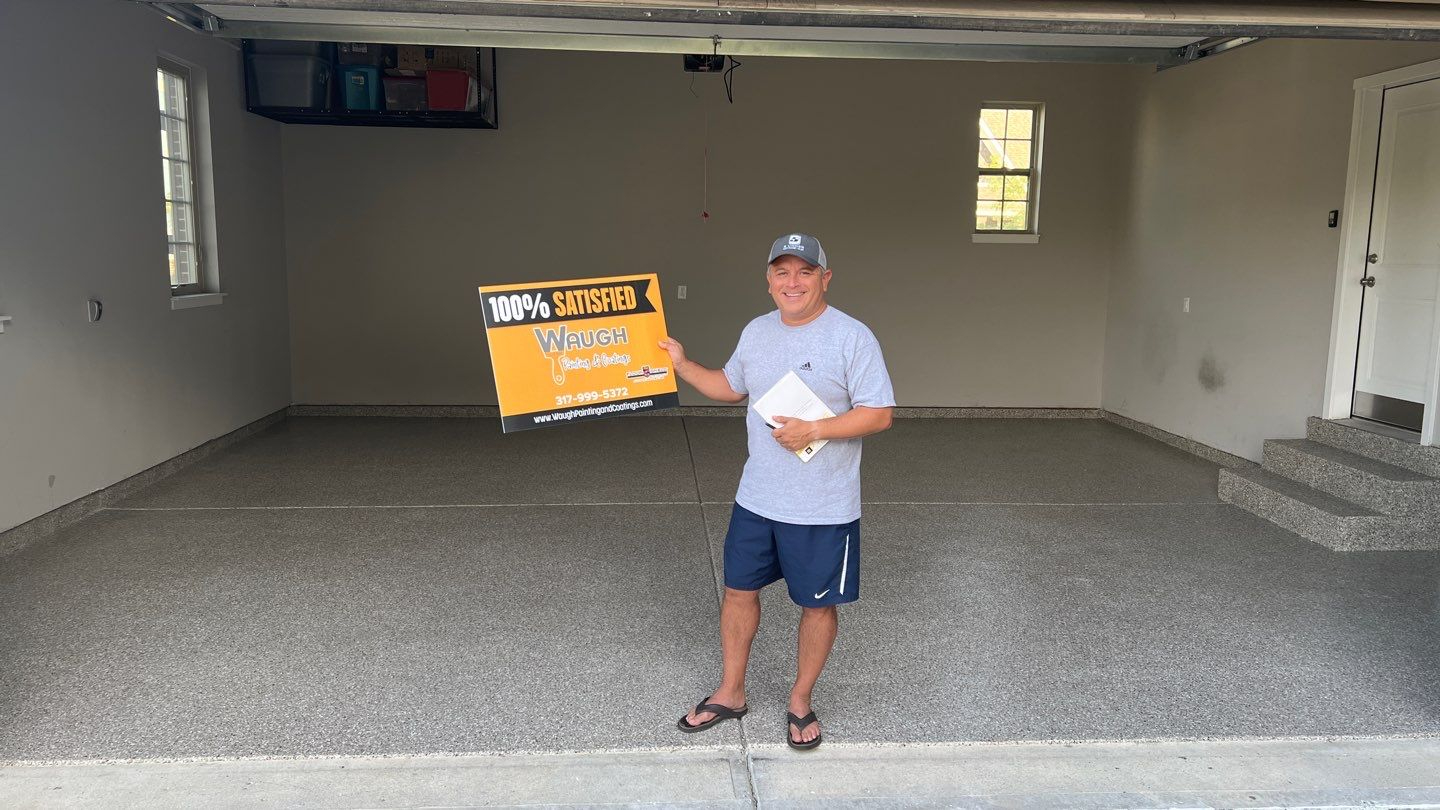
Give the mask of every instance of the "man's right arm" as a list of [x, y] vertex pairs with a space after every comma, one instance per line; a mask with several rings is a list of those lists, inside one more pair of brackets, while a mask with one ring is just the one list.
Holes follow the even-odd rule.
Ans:
[[744, 400], [747, 396], [733, 390], [723, 370], [708, 368], [685, 357], [683, 346], [672, 338], [667, 337], [659, 342], [660, 347], [666, 349], [670, 356], [674, 369], [679, 376], [703, 395], [714, 400], [731, 403], [738, 403]]

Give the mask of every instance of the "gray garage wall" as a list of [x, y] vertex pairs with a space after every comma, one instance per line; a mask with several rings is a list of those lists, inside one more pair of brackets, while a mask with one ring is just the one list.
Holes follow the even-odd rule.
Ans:
[[[279, 126], [243, 112], [238, 57], [231, 46], [191, 34], [138, 5], [110, 0], [6, 0], [0, 7], [0, 74], [7, 78], [0, 132], [4, 192], [0, 194], [0, 313], [15, 318], [0, 336], [0, 529], [6, 529], [131, 475], [289, 404], [289, 362], [281, 204]], [[154, 69], [159, 50], [207, 69], [212, 97], [220, 274], [228, 298], [221, 307], [170, 311]], [[87, 324], [85, 301], [94, 296], [105, 303], [101, 322]]]
[[[1319, 414], [1325, 380], [1340, 229], [1326, 228], [1327, 211], [1343, 207], [1355, 78], [1439, 57], [1440, 47], [1431, 44], [1304, 41], [1267, 41], [1193, 65], [1152, 75], [1143, 85], [1127, 205], [1110, 286], [1104, 379], [1104, 408], [1257, 461], [1265, 438], [1301, 437], [1306, 416]], [[1184, 297], [1191, 297], [1191, 313], [1181, 312]]]
[[[811, 230], [824, 240], [835, 272], [831, 301], [870, 324], [882, 341], [902, 405], [1099, 406], [1108, 271], [1133, 86], [1149, 72], [1135, 67], [750, 58], [735, 72], [735, 105], [725, 104], [718, 76], [688, 77], [678, 56], [501, 51], [499, 67], [501, 129], [497, 131], [434, 131], [288, 126], [282, 134], [296, 403], [442, 404], [496, 402], [475, 287], [479, 284], [653, 271], [663, 279], [669, 325], [696, 361], [723, 364], [746, 320], [772, 307], [763, 285], [764, 252], [775, 235], [792, 230]], [[972, 245], [976, 110], [982, 100], [1039, 100], [1049, 105], [1040, 245]], [[705, 110], [709, 110], [709, 222], [700, 220]], [[682, 384], [682, 402], [703, 401]], [[675, 298], [677, 284], [688, 285], [688, 299]]]

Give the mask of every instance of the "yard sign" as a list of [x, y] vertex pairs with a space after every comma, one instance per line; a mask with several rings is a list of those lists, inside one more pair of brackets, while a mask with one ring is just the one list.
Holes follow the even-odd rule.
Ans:
[[638, 275], [479, 287], [480, 296], [504, 433], [678, 405], [677, 387], [668, 354], [657, 343], [667, 335], [657, 274]]

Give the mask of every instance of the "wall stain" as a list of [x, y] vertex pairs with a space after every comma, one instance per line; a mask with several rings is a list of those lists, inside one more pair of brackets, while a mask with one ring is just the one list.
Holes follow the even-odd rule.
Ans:
[[1198, 379], [1201, 386], [1208, 392], [1215, 392], [1224, 387], [1225, 383], [1225, 373], [1220, 367], [1213, 354], [1207, 351], [1200, 363], [1198, 373]]

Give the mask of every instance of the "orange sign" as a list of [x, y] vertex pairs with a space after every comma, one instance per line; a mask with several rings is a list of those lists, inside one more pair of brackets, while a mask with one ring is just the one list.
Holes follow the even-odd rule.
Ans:
[[677, 387], [668, 354], [657, 345], [666, 332], [658, 276], [640, 275], [479, 287], [504, 432], [511, 432], [678, 405]]

